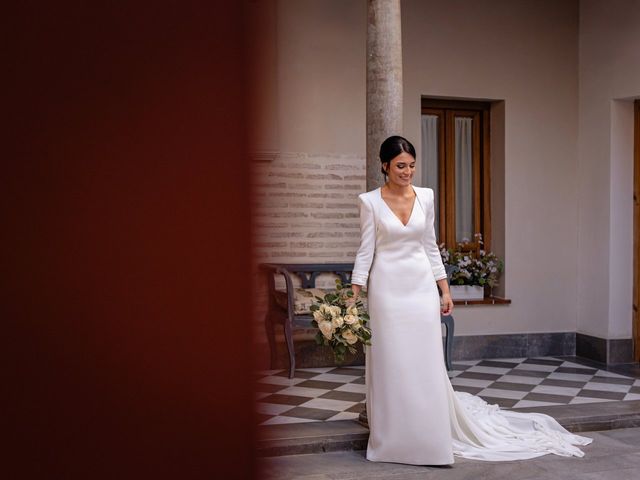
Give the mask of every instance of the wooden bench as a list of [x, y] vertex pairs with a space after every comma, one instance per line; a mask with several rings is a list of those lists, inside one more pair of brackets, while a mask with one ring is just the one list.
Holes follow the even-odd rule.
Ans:
[[[318, 276], [329, 273], [337, 275], [344, 284], [350, 283], [351, 274], [354, 263], [313, 264], [286, 264], [264, 263], [259, 266], [267, 278], [268, 294], [268, 308], [265, 318], [266, 331], [270, 349], [271, 359], [271, 369], [275, 365], [276, 359], [275, 325], [283, 325], [285, 338], [289, 357], [289, 378], [293, 378], [295, 370], [295, 354], [293, 340], [293, 330], [298, 329], [305, 329], [312, 328], [311, 322], [313, 318], [310, 313], [296, 315], [294, 307], [295, 304], [293, 274], [300, 279], [300, 287], [305, 289], [316, 288], [316, 280]], [[454, 321], [451, 315], [441, 315], [441, 322], [446, 326], [446, 333], [444, 347], [445, 362], [448, 370], [452, 370], [451, 355], [454, 333]], [[275, 275], [283, 275], [285, 284], [285, 290], [276, 289]]]

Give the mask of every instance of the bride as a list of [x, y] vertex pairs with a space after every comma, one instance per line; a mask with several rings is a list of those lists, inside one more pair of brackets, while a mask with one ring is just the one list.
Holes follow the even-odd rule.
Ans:
[[[526, 459], [551, 453], [564, 456], [581, 456], [585, 454], [575, 445], [588, 445], [593, 439], [570, 433], [549, 415], [503, 410], [465, 392], [455, 392], [448, 377], [443, 355], [440, 314], [449, 314], [453, 308], [445, 271], [435, 237], [433, 189], [412, 186], [416, 154], [411, 142], [399, 136], [391, 136], [382, 143], [380, 153], [383, 174], [387, 180], [383, 187], [358, 195], [361, 237], [351, 278], [355, 298], [366, 284], [373, 345], [365, 345], [368, 423], [370, 431], [366, 454], [367, 460], [422, 465], [445, 465], [454, 463], [453, 456], [492, 461]], [[438, 286], [442, 292], [441, 306]]]

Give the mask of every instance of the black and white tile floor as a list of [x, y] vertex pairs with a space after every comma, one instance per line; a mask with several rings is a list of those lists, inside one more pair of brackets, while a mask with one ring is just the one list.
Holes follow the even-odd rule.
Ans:
[[[453, 362], [454, 370], [448, 372], [454, 389], [478, 395], [491, 404], [497, 404], [504, 408], [519, 408], [536, 406], [634, 400], [640, 400], [640, 375], [628, 376], [557, 357], [540, 357], [461, 361]], [[364, 366], [333, 367], [297, 369], [294, 378], [289, 379], [287, 370], [272, 370], [257, 372], [257, 408], [259, 425], [265, 425], [333, 420], [356, 419], [364, 407], [366, 391]]]

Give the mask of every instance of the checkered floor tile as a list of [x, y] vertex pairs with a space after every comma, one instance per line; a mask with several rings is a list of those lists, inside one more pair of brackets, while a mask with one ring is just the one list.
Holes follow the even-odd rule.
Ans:
[[[553, 357], [461, 361], [455, 362], [449, 374], [454, 389], [480, 396], [490, 404], [497, 404], [504, 408], [519, 408], [537, 406], [615, 401], [640, 400], [640, 379], [633, 378]], [[257, 408], [260, 425], [335, 420], [356, 419], [364, 407], [366, 391], [364, 366], [334, 367], [297, 369], [293, 379], [289, 379], [287, 370], [272, 370], [257, 372]]]

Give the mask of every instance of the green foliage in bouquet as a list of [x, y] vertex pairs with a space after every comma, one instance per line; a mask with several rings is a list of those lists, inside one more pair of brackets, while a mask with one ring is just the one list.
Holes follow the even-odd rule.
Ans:
[[[358, 341], [366, 345], [371, 345], [371, 331], [366, 325], [369, 320], [369, 317], [360, 298], [353, 302], [354, 293], [349, 284], [342, 284], [338, 278], [336, 284], [336, 290], [321, 297], [315, 297], [316, 301], [310, 308], [313, 315], [312, 325], [320, 330], [316, 333], [315, 340], [318, 345], [327, 345], [332, 348], [336, 363], [344, 363], [347, 351], [355, 354], [357, 351], [355, 347]], [[360, 297], [365, 294], [361, 290]]]
[[[453, 267], [450, 277], [450, 285], [473, 285], [488, 286], [492, 288], [498, 285], [498, 279], [500, 274], [504, 269], [504, 262], [491, 252], [487, 252], [481, 248], [477, 256], [470, 253], [452, 249], [446, 249], [444, 244], [440, 244], [440, 251], [443, 262]], [[476, 233], [474, 236], [479, 244], [483, 244], [481, 233]]]

